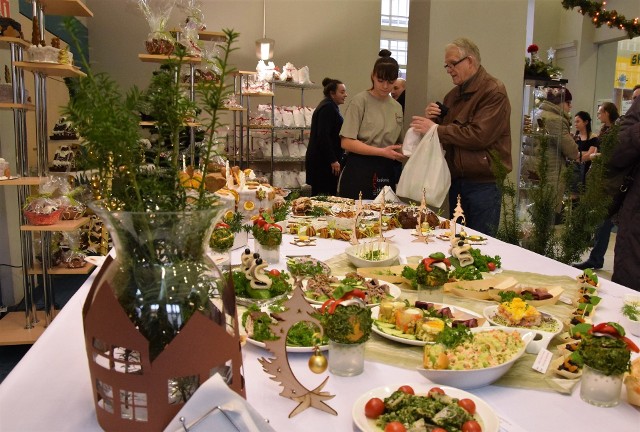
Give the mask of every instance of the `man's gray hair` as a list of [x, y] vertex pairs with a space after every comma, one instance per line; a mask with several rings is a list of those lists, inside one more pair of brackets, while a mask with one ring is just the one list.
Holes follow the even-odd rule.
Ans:
[[478, 46], [472, 41], [466, 38], [458, 38], [446, 45], [445, 49], [454, 48], [458, 48], [461, 54], [461, 57], [470, 56], [474, 57], [479, 65], [481, 64], [481, 58]]

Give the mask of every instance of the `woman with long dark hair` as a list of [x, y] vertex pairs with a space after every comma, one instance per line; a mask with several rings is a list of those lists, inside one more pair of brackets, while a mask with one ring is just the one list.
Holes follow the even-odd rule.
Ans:
[[342, 148], [347, 151], [345, 165], [339, 181], [338, 192], [339, 196], [357, 199], [362, 192], [362, 199], [374, 199], [385, 186], [390, 186], [395, 190], [397, 166], [405, 159], [401, 152], [403, 118], [402, 107], [390, 95], [394, 82], [398, 78], [399, 68], [397, 61], [391, 57], [391, 51], [381, 50], [371, 74], [372, 88], [354, 95], [345, 109], [344, 122], [340, 133]]
[[309, 144], [307, 149], [305, 161], [306, 177], [306, 183], [312, 187], [312, 195], [337, 195], [337, 186], [344, 154], [341, 145], [339, 133], [343, 123], [343, 119], [338, 106], [343, 104], [347, 96], [346, 86], [337, 79], [326, 78], [322, 81], [324, 98], [315, 109], [312, 118]]

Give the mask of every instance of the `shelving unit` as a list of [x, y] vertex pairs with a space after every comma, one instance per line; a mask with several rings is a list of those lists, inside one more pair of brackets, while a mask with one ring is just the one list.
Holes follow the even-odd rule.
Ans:
[[[242, 168], [252, 168], [256, 166], [262, 166], [269, 164], [269, 175], [272, 185], [274, 181], [274, 171], [277, 165], [291, 166], [300, 165], [305, 162], [305, 156], [283, 157], [274, 156], [273, 146], [276, 141], [276, 132], [283, 131], [299, 132], [300, 139], [304, 140], [304, 132], [310, 130], [310, 126], [301, 127], [297, 126], [275, 126], [275, 100], [278, 89], [292, 89], [300, 92], [300, 106], [304, 107], [305, 90], [320, 89], [318, 84], [302, 84], [285, 81], [274, 81], [270, 82], [271, 91], [246, 91], [248, 78], [256, 75], [256, 72], [248, 71], [240, 71], [235, 74], [234, 91], [239, 97], [239, 102], [243, 107], [247, 107], [246, 115], [239, 115], [239, 121], [234, 115], [234, 143], [233, 154], [238, 156]], [[258, 125], [250, 124], [250, 116], [251, 98], [270, 98], [271, 106], [271, 125]], [[251, 130], [262, 130], [269, 131], [271, 146], [271, 153], [267, 158], [251, 158], [252, 143]]]
[[[8, 44], [11, 50], [11, 63], [12, 81], [14, 88], [14, 102], [0, 104], [0, 109], [13, 109], [16, 140], [16, 172], [18, 178], [0, 181], [0, 186], [17, 186], [19, 215], [25, 310], [23, 319], [20, 312], [10, 313], [0, 321], [0, 345], [33, 343], [55, 316], [54, 296], [50, 278], [51, 274], [70, 274], [57, 268], [51, 269], [50, 256], [51, 233], [55, 231], [72, 231], [88, 223], [90, 218], [83, 218], [73, 221], [66, 221], [50, 226], [37, 226], [29, 225], [21, 211], [32, 186], [39, 185], [42, 177], [48, 174], [47, 77], [81, 77], [86, 76], [80, 69], [71, 65], [28, 62], [23, 60], [23, 49], [31, 46], [28, 42], [15, 38], [0, 37], [0, 45]], [[37, 18], [40, 25], [40, 38], [45, 39], [45, 15], [58, 15], [92, 17], [92, 13], [81, 0], [33, 0], [33, 17]], [[29, 177], [29, 163], [26, 132], [26, 111], [35, 111], [36, 127], [37, 177]], [[44, 313], [36, 313], [33, 297], [33, 290], [41, 273], [44, 295]], [[30, 71], [34, 77], [34, 104], [26, 103], [24, 80], [24, 71]], [[41, 266], [36, 266], [32, 234], [40, 231], [41, 239]], [[89, 273], [94, 267], [88, 264], [82, 270]]]

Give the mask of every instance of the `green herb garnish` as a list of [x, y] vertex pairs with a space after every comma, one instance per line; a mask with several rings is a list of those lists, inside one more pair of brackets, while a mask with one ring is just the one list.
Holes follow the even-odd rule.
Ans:
[[443, 329], [436, 337], [435, 342], [442, 344], [448, 348], [453, 348], [459, 345], [468, 340], [473, 340], [473, 335], [471, 331], [467, 326], [461, 325], [456, 326], [452, 327], [445, 325]]

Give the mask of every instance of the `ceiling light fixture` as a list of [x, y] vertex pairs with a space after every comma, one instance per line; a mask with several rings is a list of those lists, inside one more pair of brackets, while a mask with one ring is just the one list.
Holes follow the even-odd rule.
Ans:
[[266, 38], [266, 0], [263, 0], [263, 38], [256, 40], [256, 55], [260, 60], [266, 61], [273, 58], [273, 54], [275, 42], [273, 39]]

